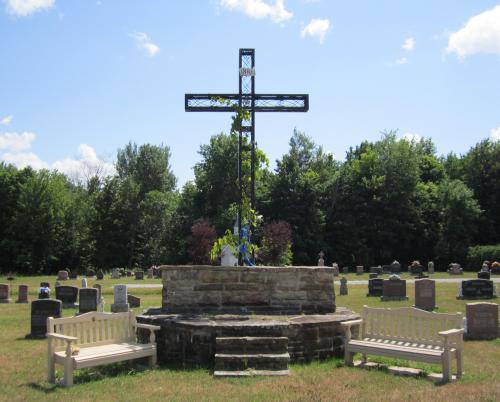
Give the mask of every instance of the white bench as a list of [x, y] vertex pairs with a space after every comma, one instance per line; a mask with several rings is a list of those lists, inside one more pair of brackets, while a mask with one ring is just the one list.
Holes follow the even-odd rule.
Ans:
[[[463, 332], [464, 334], [462, 313], [451, 314], [427, 312], [422, 310], [410, 307], [398, 308], [371, 308], [364, 305], [362, 319], [349, 321], [341, 323], [345, 328], [345, 361], [347, 365], [353, 365], [353, 353], [363, 353], [363, 363], [366, 363], [367, 354], [380, 355], [401, 359], [441, 364], [443, 369], [443, 382], [451, 381], [451, 364], [452, 358], [456, 358], [457, 364], [457, 379], [462, 376]], [[352, 339], [351, 330], [352, 326], [360, 326], [359, 339]]]
[[[161, 327], [136, 322], [135, 314], [131, 312], [113, 313], [91, 312], [74, 317], [56, 319], [51, 317], [47, 318], [48, 358], [48, 382], [55, 382], [55, 364], [64, 365], [64, 386], [68, 387], [73, 385], [73, 370], [140, 358], [148, 357], [150, 366], [155, 367], [157, 355], [154, 331]], [[136, 328], [144, 328], [150, 331], [149, 343], [143, 344], [136, 342]]]

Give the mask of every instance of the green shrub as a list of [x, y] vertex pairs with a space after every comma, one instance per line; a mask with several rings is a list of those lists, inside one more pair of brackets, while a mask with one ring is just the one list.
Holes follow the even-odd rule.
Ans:
[[487, 260], [491, 262], [500, 261], [500, 244], [495, 245], [478, 245], [469, 247], [467, 255], [466, 264], [466, 268], [473, 270], [480, 270], [482, 266], [483, 261]]

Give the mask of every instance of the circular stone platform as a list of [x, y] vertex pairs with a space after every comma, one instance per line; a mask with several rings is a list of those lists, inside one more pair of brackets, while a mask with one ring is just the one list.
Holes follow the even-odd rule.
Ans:
[[[307, 362], [317, 359], [323, 359], [343, 356], [343, 346], [344, 332], [341, 326], [341, 322], [360, 318], [348, 308], [337, 307], [336, 312], [329, 314], [308, 314], [291, 316], [275, 315], [210, 315], [162, 314], [161, 309], [150, 309], [143, 315], [137, 317], [138, 322], [157, 325], [161, 326], [161, 330], [157, 332], [156, 338], [158, 350], [158, 361], [165, 363], [179, 363], [183, 365], [206, 366], [213, 366], [216, 349], [216, 337], [287, 337], [291, 362]], [[141, 330], [139, 334], [146, 340], [149, 336], [149, 331]]]

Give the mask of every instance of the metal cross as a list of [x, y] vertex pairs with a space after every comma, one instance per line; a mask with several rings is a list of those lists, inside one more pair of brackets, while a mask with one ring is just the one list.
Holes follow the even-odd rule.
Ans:
[[[238, 215], [241, 218], [242, 206], [242, 144], [242, 136], [250, 134], [251, 158], [251, 208], [255, 210], [255, 112], [307, 112], [309, 108], [309, 96], [305, 94], [255, 94], [255, 49], [239, 49], [239, 68], [238, 72], [239, 82], [239, 94], [222, 94], [218, 93], [206, 94], [185, 94], [185, 111], [190, 112], [235, 112], [235, 106], [249, 112], [250, 118], [244, 121], [239, 134], [238, 165], [239, 200]], [[238, 231], [241, 237], [241, 219], [238, 217]]]

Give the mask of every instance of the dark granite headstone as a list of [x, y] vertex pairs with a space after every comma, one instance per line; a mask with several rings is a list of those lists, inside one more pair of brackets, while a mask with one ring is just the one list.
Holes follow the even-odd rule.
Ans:
[[86, 288], [80, 290], [79, 309], [80, 314], [86, 313], [92, 311], [97, 311], [98, 303], [98, 289], [94, 288]]
[[343, 267], [343, 274], [348, 274], [349, 272], [349, 267]]
[[96, 275], [97, 280], [103, 280], [104, 278], [104, 272], [101, 270], [99, 270]]
[[9, 303], [12, 301], [10, 297], [10, 286], [7, 284], [0, 284], [0, 303]]
[[29, 302], [28, 297], [28, 285], [19, 285], [18, 292], [18, 298], [17, 303], [27, 303]]
[[481, 271], [477, 273], [477, 278], [479, 279], [483, 279], [490, 280], [490, 273], [487, 271]]
[[63, 304], [63, 308], [72, 308], [77, 306], [78, 293], [79, 289], [73, 286], [57, 286], [55, 289], [56, 299], [61, 300]]
[[424, 269], [424, 267], [420, 265], [410, 265], [409, 268], [409, 274], [412, 275], [420, 275], [423, 273]]
[[76, 270], [72, 271], [69, 274], [69, 278], [73, 280], [78, 279], [78, 272], [77, 274]]
[[474, 279], [470, 280], [466, 280], [462, 281], [461, 288], [461, 294], [456, 298], [461, 299], [490, 299], [494, 297], [494, 288], [493, 281], [484, 279]]
[[491, 270], [491, 274], [496, 275], [500, 275], [500, 266], [493, 266], [492, 264]]
[[401, 271], [401, 265], [400, 263], [395, 261], [390, 266], [390, 272], [394, 274], [399, 274]]
[[383, 280], [383, 290], [381, 298], [382, 301], [396, 301], [407, 300], [408, 298], [406, 295], [406, 280], [396, 279], [389, 279], [387, 280]]
[[129, 305], [130, 308], [133, 308], [140, 307], [141, 298], [128, 294], [127, 297], [127, 301]]
[[380, 278], [375, 278], [377, 279], [370, 279], [368, 282], [368, 292], [367, 296], [375, 296], [379, 297], [382, 296], [383, 292], [383, 285], [384, 279]]
[[369, 279], [374, 279], [378, 278], [378, 274], [376, 273], [369, 273]]
[[340, 280], [340, 288], [339, 292], [340, 296], [347, 295], [348, 295], [347, 279], [344, 277], [343, 276]]
[[383, 268], [380, 266], [376, 266], [374, 267], [370, 267], [370, 268], [369, 272], [372, 273], [378, 274], [379, 275], [383, 274]]
[[135, 271], [135, 279], [138, 280], [143, 280], [144, 278], [144, 271]]
[[43, 299], [41, 300], [36, 300], [31, 303], [31, 333], [26, 337], [33, 338], [37, 338], [41, 339], [46, 337], [47, 329], [47, 318], [49, 317], [60, 318], [62, 313], [62, 303], [60, 300], [50, 299]]

